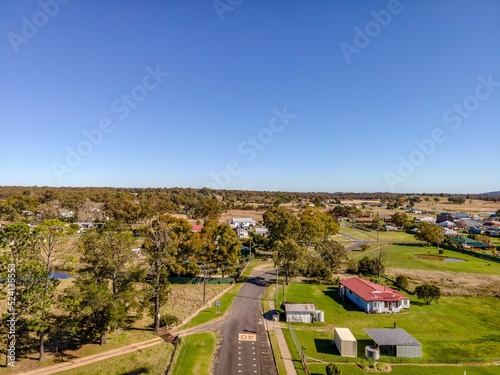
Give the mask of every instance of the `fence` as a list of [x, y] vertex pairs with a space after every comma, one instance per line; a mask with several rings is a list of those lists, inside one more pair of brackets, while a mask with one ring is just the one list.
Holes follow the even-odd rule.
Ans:
[[310, 373], [308, 369], [305, 356], [301, 345], [297, 338], [290, 322], [289, 321], [288, 326], [289, 332], [295, 345], [300, 357], [302, 365], [306, 374], [306, 375], [310, 375]]
[[[168, 277], [168, 281], [173, 284], [203, 284], [204, 282], [203, 277], [195, 277], [191, 278], [185, 277]], [[206, 284], [232, 284], [236, 281], [234, 277], [222, 278], [217, 277], [213, 278], [207, 276], [205, 280]]]

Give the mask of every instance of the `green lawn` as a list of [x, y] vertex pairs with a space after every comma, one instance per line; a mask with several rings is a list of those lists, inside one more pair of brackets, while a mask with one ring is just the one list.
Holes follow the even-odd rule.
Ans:
[[[408, 359], [404, 361], [418, 361], [440, 363], [448, 363], [458, 360], [465, 362], [500, 360], [500, 319], [498, 315], [500, 308], [500, 299], [493, 297], [444, 297], [437, 303], [425, 305], [411, 296], [411, 308], [409, 312], [394, 314], [366, 314], [351, 304], [342, 302], [337, 295], [337, 288], [332, 286], [291, 283], [287, 288], [287, 301], [316, 303], [316, 309], [325, 310], [325, 323], [303, 324], [293, 324], [296, 334], [307, 355], [323, 361], [346, 361], [332, 352], [333, 326], [350, 328], [354, 335], [358, 340], [358, 355], [362, 356], [367, 337], [362, 328], [392, 328], [395, 321], [398, 327], [404, 329], [422, 343], [423, 359]], [[399, 359], [383, 355], [383, 361], [398, 361]]]
[[[437, 247], [427, 246], [389, 245], [382, 248], [388, 257], [386, 267], [392, 268], [415, 269], [438, 271], [449, 271], [482, 274], [500, 274], [500, 263], [496, 262], [492, 262], [451, 250], [444, 250], [444, 254], [438, 254]], [[429, 260], [416, 258], [417, 255], [421, 254], [425, 255], [429, 253], [433, 255], [440, 255], [444, 257], [463, 259], [465, 262], [450, 262], [433, 260]], [[376, 255], [376, 251], [368, 250], [364, 252], [350, 252], [349, 256], [353, 258], [359, 259], [365, 256], [371, 257]]]
[[[413, 234], [409, 234], [405, 232], [394, 232], [378, 231], [378, 240], [381, 242], [419, 242]], [[340, 233], [345, 234], [351, 236], [360, 240], [375, 241], [377, 240], [377, 231], [366, 231], [348, 226], [342, 224], [340, 228]]]
[[97, 375], [110, 375], [133, 374], [144, 374], [163, 375], [170, 360], [173, 349], [173, 345], [169, 343], [161, 343], [156, 345], [128, 354], [104, 360], [70, 370], [58, 373], [62, 375], [86, 375], [90, 374]]
[[170, 374], [175, 375], [191, 374], [204, 375], [210, 375], [211, 373], [210, 369], [214, 354], [217, 342], [217, 339], [215, 334], [211, 332], [206, 332], [187, 336], [181, 339], [181, 343], [176, 354], [175, 365]]
[[[500, 366], [419, 366], [394, 365], [390, 374], [397, 375], [464, 375], [466, 372], [466, 375], [497, 375], [500, 371]], [[369, 375], [375, 373], [362, 370], [357, 365], [340, 365], [342, 371], [342, 375]], [[326, 366], [325, 364], [313, 364], [308, 366], [311, 375], [324, 375]]]

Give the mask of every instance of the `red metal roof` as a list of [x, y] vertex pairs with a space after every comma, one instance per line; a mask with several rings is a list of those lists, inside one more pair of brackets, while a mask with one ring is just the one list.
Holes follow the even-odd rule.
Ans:
[[403, 299], [409, 299], [409, 298], [388, 287], [373, 283], [367, 280], [361, 279], [357, 277], [346, 279], [340, 282], [340, 286], [341, 284], [366, 301], [386, 301], [388, 302], [399, 301]]

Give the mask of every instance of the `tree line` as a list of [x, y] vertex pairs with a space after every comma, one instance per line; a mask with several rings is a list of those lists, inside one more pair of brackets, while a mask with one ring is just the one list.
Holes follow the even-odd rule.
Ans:
[[[54, 348], [97, 341], [105, 345], [107, 334], [117, 329], [127, 328], [147, 312], [152, 319], [155, 332], [160, 326], [160, 310], [168, 298], [168, 278], [171, 274], [196, 275], [203, 271], [223, 266], [227, 274], [239, 266], [241, 243], [229, 225], [207, 220], [200, 232], [193, 232], [191, 224], [187, 220], [169, 215], [159, 215], [142, 228], [140, 237], [134, 234], [126, 223], [111, 220], [101, 227], [90, 229], [80, 234], [76, 234], [76, 227], [55, 219], [48, 219], [35, 226], [20, 222], [5, 226], [0, 233], [0, 244], [3, 249], [0, 259], [1, 278], [6, 279], [8, 269], [15, 269], [15, 297], [16, 328], [15, 337], [9, 339], [8, 346], [15, 340], [16, 354], [38, 351], [40, 360], [44, 359], [47, 345]], [[58, 287], [60, 282], [52, 273], [70, 265], [74, 266], [75, 275], [70, 285], [63, 290]], [[10, 314], [4, 314], [2, 326], [5, 332]], [[139, 246], [142, 254], [139, 258], [131, 249]]]

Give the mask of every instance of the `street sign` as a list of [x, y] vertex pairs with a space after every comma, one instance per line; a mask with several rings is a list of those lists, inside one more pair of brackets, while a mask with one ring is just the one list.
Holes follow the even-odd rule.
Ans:
[[216, 307], [220, 307], [220, 301], [215, 301], [215, 305]]

